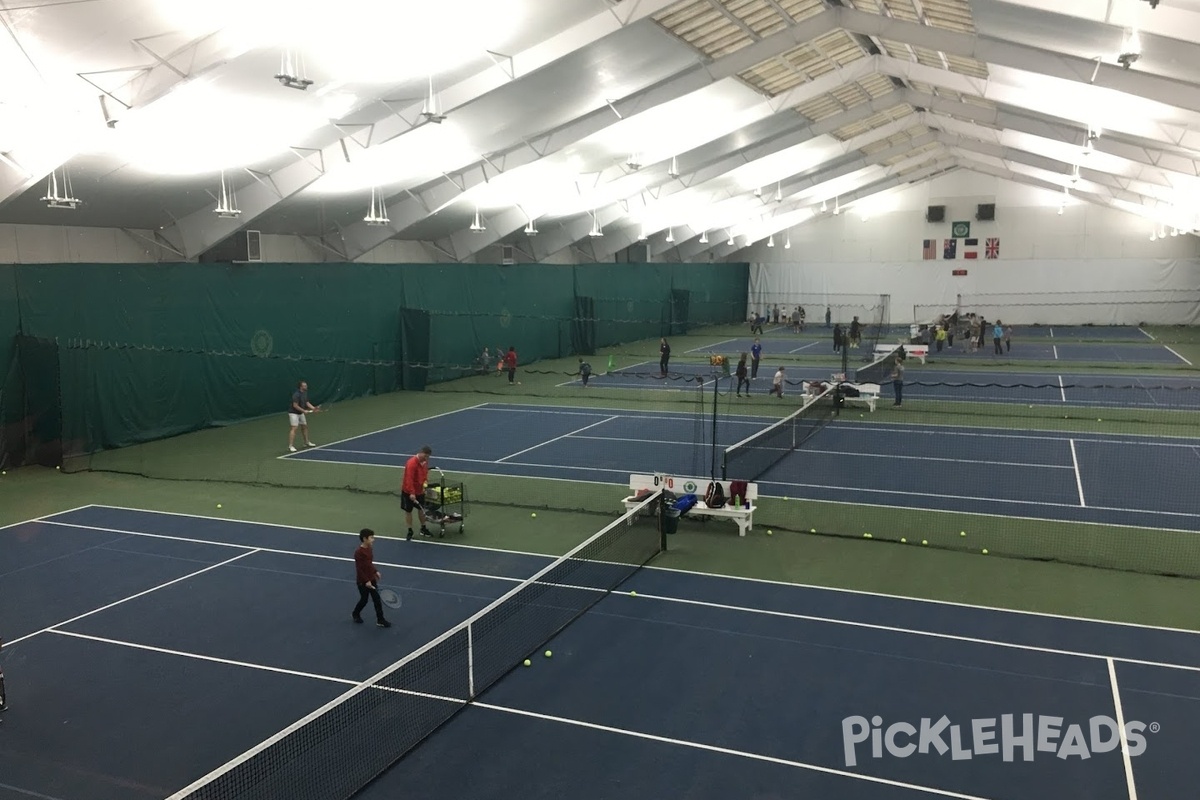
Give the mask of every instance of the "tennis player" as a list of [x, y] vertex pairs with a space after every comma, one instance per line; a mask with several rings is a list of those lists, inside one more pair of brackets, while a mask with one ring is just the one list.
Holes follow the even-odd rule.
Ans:
[[774, 376], [771, 391], [770, 389], [769, 396], [772, 394], [778, 395], [781, 400], [783, 396], [784, 376], [784, 367], [780, 366]]
[[356, 582], [360, 598], [352, 613], [352, 620], [360, 625], [363, 621], [361, 613], [370, 598], [373, 603], [377, 618], [377, 627], [386, 628], [391, 627], [390, 622], [385, 619], [378, 587], [380, 576], [373, 563], [373, 551], [374, 531], [365, 528], [360, 531], [360, 546], [355, 550], [354, 557], [356, 573]]
[[290, 452], [296, 452], [294, 442], [298, 427], [302, 430], [306, 447], [316, 446], [309, 440], [306, 414], [310, 412], [316, 413], [320, 410], [320, 406], [315, 406], [310, 403], [308, 397], [308, 386], [305, 380], [300, 380], [297, 386], [297, 390], [293, 392], [289, 409], [289, 420], [290, 428], [288, 442], [288, 448]]
[[424, 508], [424, 493], [429, 469], [428, 460], [432, 453], [431, 447], [426, 445], [406, 462], [401, 490], [401, 504], [404, 511], [407, 527], [406, 541], [413, 539], [412, 512], [416, 508], [420, 521], [420, 535], [428, 537], [434, 536], [426, 527], [426, 516]]

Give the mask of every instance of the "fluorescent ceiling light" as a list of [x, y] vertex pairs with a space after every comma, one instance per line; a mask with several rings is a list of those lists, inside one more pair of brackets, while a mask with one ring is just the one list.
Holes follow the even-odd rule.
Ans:
[[440, 125], [423, 125], [388, 142], [363, 150], [349, 144], [352, 162], [338, 164], [305, 190], [318, 194], [335, 194], [361, 192], [375, 185], [396, 188], [415, 185], [476, 162], [480, 157], [452, 119]]
[[169, 24], [195, 37], [218, 31], [240, 48], [290, 47], [302, 52], [310, 73], [327, 73], [342, 81], [387, 82], [442, 72], [478, 58], [487, 50], [495, 49], [524, 24], [529, 4], [520, 0], [440, 0], [431, 3], [412, 0], [340, 0], [333, 9], [325, 0], [207, 0], [201, 3], [184, 0], [156, 0], [160, 15]]
[[205, 81], [196, 81], [184, 85], [156, 102], [127, 116], [113, 131], [106, 148], [136, 167], [151, 173], [184, 175], [216, 172], [222, 169], [246, 166], [278, 154], [307, 132], [325, 125], [327, 120], [320, 110], [296, 101], [301, 93], [286, 93], [273, 100], [254, 95], [238, 94]]

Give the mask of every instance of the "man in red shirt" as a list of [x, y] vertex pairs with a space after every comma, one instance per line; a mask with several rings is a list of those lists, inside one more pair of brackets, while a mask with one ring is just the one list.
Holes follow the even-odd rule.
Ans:
[[370, 529], [362, 529], [360, 533], [360, 545], [354, 553], [356, 573], [356, 582], [360, 598], [352, 614], [353, 622], [361, 624], [363, 621], [361, 613], [370, 598], [373, 602], [377, 618], [377, 626], [385, 629], [392, 626], [384, 617], [381, 599], [378, 589], [378, 583], [380, 576], [373, 563], [373, 550], [374, 532]]
[[514, 384], [517, 365], [517, 354], [514, 347], [511, 345], [508, 351], [503, 358], [503, 362], [508, 373], [508, 381], [510, 385]]
[[412, 512], [415, 508], [419, 514], [421, 535], [428, 537], [434, 535], [426, 528], [426, 515], [424, 509], [424, 492], [429, 469], [428, 460], [432, 453], [430, 446], [424, 445], [419, 452], [408, 460], [405, 467], [401, 491], [401, 504], [404, 511], [407, 527], [406, 541], [413, 539]]

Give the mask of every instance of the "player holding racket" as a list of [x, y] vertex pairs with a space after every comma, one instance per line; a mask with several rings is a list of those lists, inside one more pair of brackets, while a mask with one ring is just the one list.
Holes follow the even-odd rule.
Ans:
[[378, 588], [380, 576], [373, 563], [373, 551], [374, 531], [365, 528], [360, 531], [360, 546], [355, 550], [354, 557], [356, 572], [356, 582], [360, 598], [352, 613], [352, 620], [360, 625], [363, 621], [361, 613], [370, 599], [373, 603], [377, 618], [377, 627], [387, 628], [392, 626], [384, 617], [381, 598]]
[[429, 470], [428, 461], [432, 451], [430, 445], [423, 445], [419, 452], [407, 461], [404, 472], [401, 490], [401, 504], [405, 514], [407, 529], [406, 540], [413, 539], [412, 519], [412, 510], [417, 510], [420, 522], [420, 532], [422, 536], [432, 537], [432, 533], [426, 528], [426, 516], [424, 508], [424, 493]]
[[294, 444], [297, 428], [302, 429], [306, 447], [316, 446], [309, 440], [306, 414], [309, 412], [318, 413], [321, 407], [312, 405], [308, 398], [308, 386], [305, 380], [300, 380], [297, 386], [297, 390], [293, 392], [289, 409], [289, 420], [290, 428], [288, 442], [288, 448], [290, 452], [297, 452]]

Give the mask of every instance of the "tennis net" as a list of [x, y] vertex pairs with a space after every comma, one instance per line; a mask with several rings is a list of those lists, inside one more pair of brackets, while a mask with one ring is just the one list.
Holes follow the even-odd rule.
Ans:
[[855, 382], [877, 384], [890, 380], [893, 368], [903, 352], [903, 346], [897, 346], [894, 350], [869, 364], [855, 370]]
[[722, 480], [738, 479], [752, 481], [757, 479], [791, 452], [800, 447], [827, 424], [835, 413], [834, 395], [837, 387], [830, 387], [820, 394], [808, 400], [797, 412], [725, 449], [722, 460]]
[[666, 548], [660, 525], [661, 492], [654, 492], [629, 512], [479, 612], [390, 667], [361, 683], [252, 749], [171, 796], [168, 800], [246, 800], [335, 800], [352, 796], [400, 759], [492, 685]]

